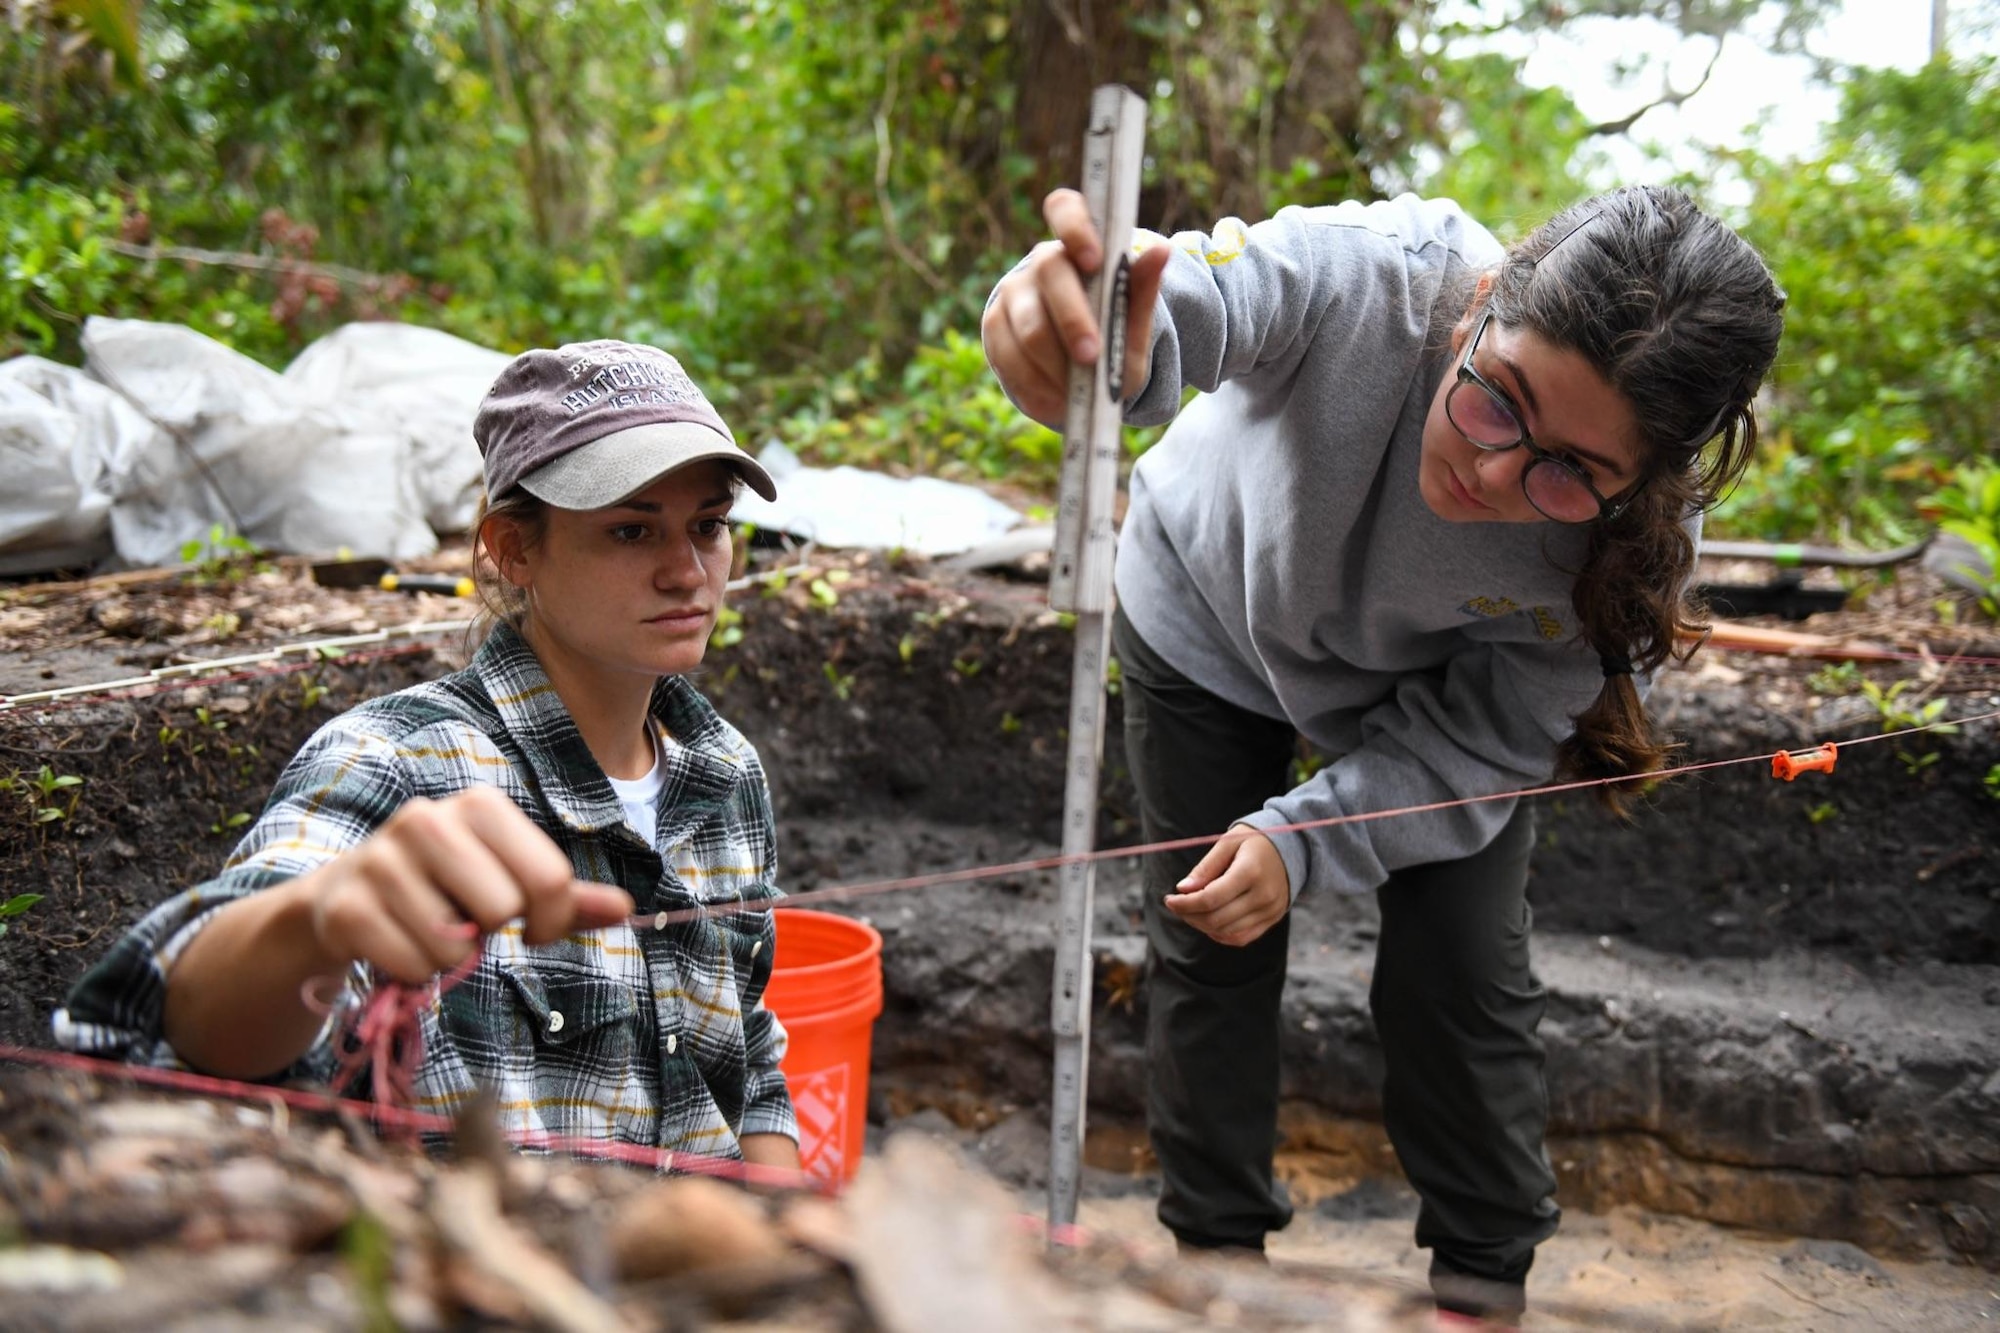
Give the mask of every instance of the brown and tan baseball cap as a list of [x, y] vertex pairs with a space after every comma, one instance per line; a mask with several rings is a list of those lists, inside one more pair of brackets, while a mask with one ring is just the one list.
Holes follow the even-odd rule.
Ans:
[[727, 463], [765, 500], [776, 499], [776, 487], [768, 472], [737, 445], [726, 424], [673, 356], [656, 348], [611, 340], [598, 340], [524, 352], [502, 370], [477, 412], [472, 432], [483, 456], [487, 495], [498, 499], [516, 485], [557, 508], [583, 510], [607, 507], [634, 494], [667, 473], [694, 462], [713, 459]]

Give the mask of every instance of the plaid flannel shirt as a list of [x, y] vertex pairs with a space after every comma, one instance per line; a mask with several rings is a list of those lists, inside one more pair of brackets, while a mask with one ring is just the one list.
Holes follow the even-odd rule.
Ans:
[[[442, 798], [479, 782], [503, 789], [568, 856], [578, 877], [622, 886], [644, 915], [718, 902], [775, 898], [775, 835], [764, 773], [752, 746], [682, 677], [662, 678], [652, 695], [651, 715], [678, 744], [666, 748], [658, 830], [664, 858], [627, 824], [613, 791], [525, 641], [502, 624], [463, 671], [362, 704], [321, 728], [285, 768], [263, 812], [216, 878], [157, 906], [78, 982], [53, 1022], [59, 1046], [176, 1068], [182, 1064], [161, 1033], [168, 970], [220, 906], [313, 869], [360, 844], [412, 797]], [[417, 1107], [449, 1114], [481, 1087], [492, 1092], [505, 1130], [627, 1142], [711, 1155], [740, 1156], [741, 1134], [798, 1134], [780, 1063], [786, 1047], [785, 1029], [761, 1002], [773, 964], [774, 926], [767, 910], [654, 927], [621, 924], [529, 948], [516, 922], [488, 937], [477, 971], [432, 1003], [423, 1020], [424, 1057], [417, 1079]], [[340, 1056], [331, 1023], [310, 1051], [271, 1081], [328, 1078]], [[358, 967], [348, 985], [365, 991], [370, 975]]]

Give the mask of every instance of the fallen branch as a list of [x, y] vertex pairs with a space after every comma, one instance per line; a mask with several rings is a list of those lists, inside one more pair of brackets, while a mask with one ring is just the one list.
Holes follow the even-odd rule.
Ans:
[[106, 248], [122, 255], [147, 261], [164, 260], [286, 274], [300, 274], [323, 277], [339, 282], [372, 290], [397, 280], [391, 275], [378, 274], [343, 265], [241, 252], [228, 252], [172, 245], [142, 245], [116, 240], [105, 241]]
[[1882, 645], [1866, 641], [1840, 640], [1825, 636], [1780, 629], [1749, 626], [1717, 620], [1706, 635], [1685, 632], [1676, 636], [1683, 642], [1700, 642], [1710, 649], [1755, 652], [1833, 660], [1881, 661], [1898, 660], [1908, 655]]

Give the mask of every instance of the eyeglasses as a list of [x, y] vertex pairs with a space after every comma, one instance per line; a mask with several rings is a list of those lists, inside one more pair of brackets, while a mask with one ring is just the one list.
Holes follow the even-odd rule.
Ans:
[[1467, 345], [1457, 369], [1457, 378], [1446, 399], [1447, 418], [1467, 440], [1483, 451], [1502, 452], [1522, 446], [1532, 458], [1522, 473], [1521, 487], [1530, 504], [1542, 515], [1556, 522], [1579, 524], [1616, 517], [1630, 500], [1630, 493], [1616, 501], [1607, 500], [1595, 487], [1584, 470], [1575, 462], [1542, 448], [1531, 438], [1511, 400], [1472, 368], [1473, 354], [1493, 317], [1490, 308], [1482, 317]]

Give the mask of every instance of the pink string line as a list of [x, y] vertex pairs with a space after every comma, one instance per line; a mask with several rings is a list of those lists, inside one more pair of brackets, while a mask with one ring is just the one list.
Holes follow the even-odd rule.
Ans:
[[[656, 928], [718, 916], [814, 907], [823, 903], [850, 901], [893, 892], [962, 883], [1060, 868], [1065, 866], [1210, 846], [1228, 836], [1227, 831], [1147, 844], [1044, 857], [951, 871], [835, 886], [776, 899], [724, 902], [629, 917], [627, 923], [635, 929]], [[1482, 803], [1578, 791], [1621, 783], [1654, 781], [1707, 770], [1753, 763], [1767, 764], [1784, 750], [1769, 753], [1696, 763], [1642, 773], [1568, 782], [1392, 809], [1342, 815], [1257, 830], [1268, 836], [1363, 823], [1407, 815], [1436, 812]], [[1837, 742], [1840, 749], [1947, 727], [1956, 727], [2000, 718], [2000, 709]]]
[[[140, 1066], [88, 1056], [0, 1044], [0, 1060], [67, 1070], [185, 1092], [256, 1102], [280, 1102], [293, 1109], [318, 1113], [355, 1113], [380, 1126], [450, 1135], [457, 1126], [448, 1116], [305, 1090], [217, 1078], [185, 1071]], [[503, 1136], [518, 1147], [592, 1159], [613, 1160], [658, 1170], [700, 1174], [781, 1192], [835, 1193], [835, 1186], [800, 1171], [726, 1158], [615, 1141], [560, 1136], [541, 1131], [502, 1131]]]
[[[350, 1092], [364, 1069], [369, 1070], [373, 1105], [384, 1111], [416, 1101], [416, 1080], [423, 1061], [422, 1014], [479, 967], [484, 948], [476, 946], [463, 962], [421, 986], [381, 979], [359, 1005], [347, 1003], [351, 995], [344, 989], [330, 1004], [317, 993], [322, 978], [309, 978], [301, 987], [301, 1000], [310, 1011], [333, 1015], [345, 1049], [329, 1082], [336, 1092]], [[440, 928], [449, 937], [471, 940], [480, 935], [474, 922], [463, 922]]]

